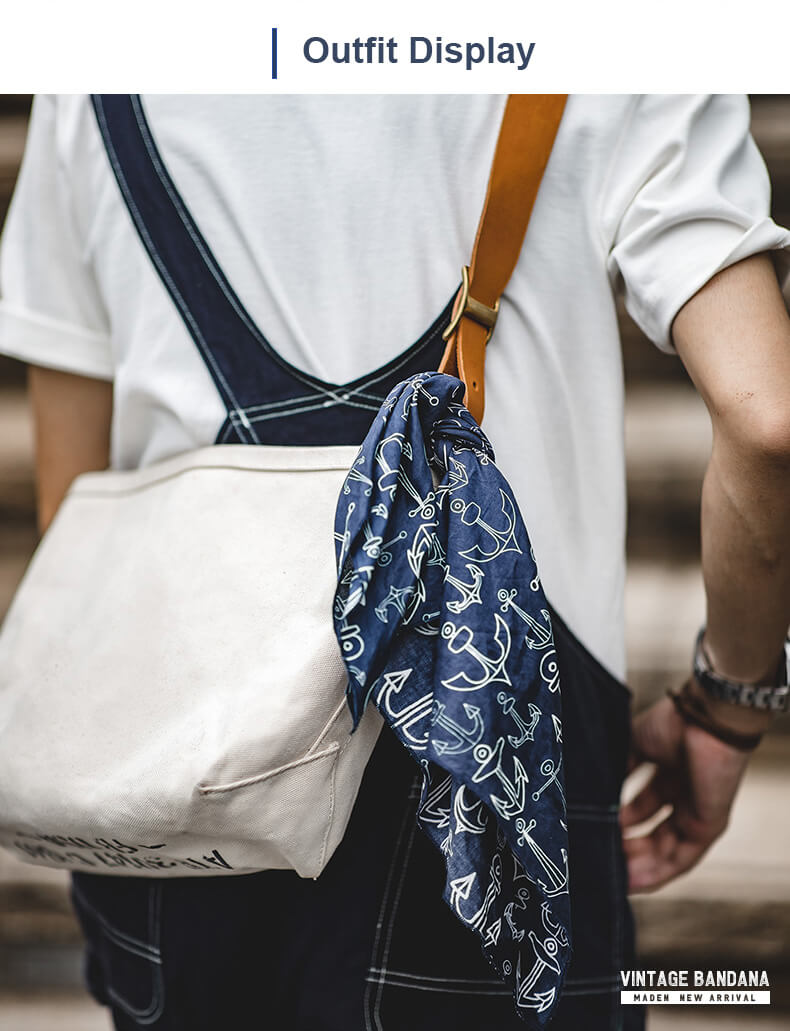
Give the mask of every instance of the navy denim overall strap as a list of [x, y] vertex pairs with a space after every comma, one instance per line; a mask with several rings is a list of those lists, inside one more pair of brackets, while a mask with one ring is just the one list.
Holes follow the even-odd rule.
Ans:
[[416, 373], [437, 369], [445, 346], [441, 333], [449, 321], [452, 299], [425, 334], [412, 346], [385, 366], [344, 385], [328, 384], [292, 366], [277, 354], [245, 309], [213, 255], [168, 172], [154, 140], [139, 95], [94, 95], [92, 100], [102, 138], [123, 197], [141, 241], [208, 368], [228, 413], [215, 443], [310, 445], [360, 443], [385, 397], [398, 382]]

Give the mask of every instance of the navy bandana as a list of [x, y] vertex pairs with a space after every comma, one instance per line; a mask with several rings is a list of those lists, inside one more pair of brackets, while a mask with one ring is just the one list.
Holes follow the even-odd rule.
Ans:
[[418, 823], [446, 860], [445, 900], [462, 922], [479, 934], [484, 955], [512, 990], [518, 1013], [537, 1029], [545, 1026], [558, 999], [570, 955], [567, 827], [563, 777], [561, 705], [558, 671], [549, 614], [525, 528], [510, 488], [496, 467], [490, 443], [462, 403], [465, 388], [456, 378], [434, 373], [418, 375], [398, 385], [385, 401], [365, 439], [340, 495], [335, 524], [339, 579], [334, 611], [335, 627], [349, 675], [348, 702], [356, 725], [370, 700], [424, 771]]

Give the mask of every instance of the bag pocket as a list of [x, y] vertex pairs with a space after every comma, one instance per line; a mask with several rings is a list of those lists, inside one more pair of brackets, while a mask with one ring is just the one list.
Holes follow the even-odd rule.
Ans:
[[300, 877], [316, 878], [334, 853], [345, 832], [362, 778], [382, 725], [382, 718], [371, 705], [352, 735], [350, 713], [344, 696], [306, 754], [260, 773], [228, 777], [228, 763], [208, 772], [196, 788], [195, 827], [224, 841], [223, 854], [233, 855], [236, 872], [271, 869], [294, 869]]
[[335, 783], [339, 745], [334, 742], [323, 749], [261, 774], [225, 783], [201, 783], [197, 788], [200, 798], [200, 823], [215, 830], [221, 829], [230, 841], [222, 850], [234, 856], [234, 866], [239, 870], [277, 869], [292, 868], [302, 877], [317, 877], [328, 858], [328, 842], [335, 810]]
[[138, 1025], [156, 1025], [164, 1010], [164, 984], [161, 949], [162, 884], [135, 879], [106, 878], [94, 875], [74, 874], [72, 880], [71, 899], [86, 941], [86, 979], [89, 991], [100, 1004], [119, 1010]]

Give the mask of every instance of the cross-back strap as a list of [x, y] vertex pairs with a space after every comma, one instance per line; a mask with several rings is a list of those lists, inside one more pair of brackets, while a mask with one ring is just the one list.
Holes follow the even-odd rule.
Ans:
[[445, 335], [448, 342], [439, 371], [459, 375], [466, 387], [466, 406], [479, 424], [484, 414], [484, 374], [485, 350], [496, 320], [500, 298], [515, 268], [544, 171], [548, 162], [567, 98], [563, 95], [509, 95], [505, 108], [470, 263], [463, 271], [463, 282], [456, 299], [452, 320]]

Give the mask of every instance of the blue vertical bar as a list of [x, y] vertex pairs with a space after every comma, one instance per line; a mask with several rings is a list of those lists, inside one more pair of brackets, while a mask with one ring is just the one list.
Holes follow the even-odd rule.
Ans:
[[278, 56], [277, 51], [277, 28], [273, 26], [272, 31], [272, 79], [276, 80], [278, 76], [277, 60]]

